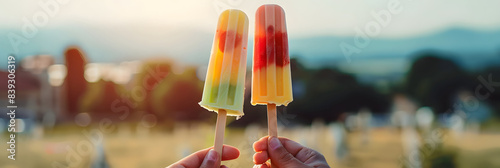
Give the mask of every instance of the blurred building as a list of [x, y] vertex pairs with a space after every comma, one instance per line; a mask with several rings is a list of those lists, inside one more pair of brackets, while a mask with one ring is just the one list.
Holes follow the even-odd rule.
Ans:
[[65, 63], [67, 70], [67, 74], [64, 80], [63, 89], [63, 95], [65, 103], [63, 103], [65, 106], [66, 114], [70, 117], [75, 115], [80, 112], [79, 106], [80, 100], [86, 91], [87, 89], [87, 82], [84, 77], [85, 70], [85, 66], [87, 63], [86, 57], [81, 50], [77, 47], [70, 47], [64, 52]]

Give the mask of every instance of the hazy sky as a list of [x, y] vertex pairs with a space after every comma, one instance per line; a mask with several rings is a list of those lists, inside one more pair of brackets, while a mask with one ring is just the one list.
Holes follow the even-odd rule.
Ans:
[[[382, 30], [380, 37], [403, 37], [420, 35], [453, 27], [461, 27], [485, 30], [491, 30], [500, 29], [500, 0], [377, 0], [288, 0], [284, 1], [266, 0], [160, 0], [156, 1], [150, 0], [141, 1], [135, 0], [68, 0], [67, 4], [61, 4], [59, 10], [55, 16], [49, 18], [46, 28], [69, 25], [98, 26], [133, 25], [139, 24], [154, 26], [186, 27], [199, 29], [203, 31], [212, 32], [215, 28], [219, 10], [217, 6], [224, 8], [230, 7], [242, 10], [248, 14], [251, 23], [250, 28], [252, 33], [255, 11], [261, 5], [267, 3], [274, 3], [279, 4], [285, 9], [289, 33], [298, 36], [323, 35], [353, 35], [355, 27], [363, 28], [369, 22], [375, 20], [370, 13], [374, 11], [387, 10], [388, 1], [399, 1], [403, 12], [392, 16], [390, 24]], [[31, 20], [36, 13], [44, 9], [37, 3], [57, 0], [1, 0], [0, 5], [0, 28], [9, 28], [20, 29], [23, 23], [23, 16]]]

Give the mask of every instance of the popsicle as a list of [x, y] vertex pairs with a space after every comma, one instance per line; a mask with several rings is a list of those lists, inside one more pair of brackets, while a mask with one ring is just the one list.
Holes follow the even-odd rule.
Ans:
[[233, 9], [229, 9], [220, 14], [211, 52], [206, 78], [204, 86], [202, 99], [200, 105], [210, 111], [218, 112], [218, 117], [216, 127], [214, 149], [221, 154], [223, 141], [224, 131], [226, 119], [226, 115], [233, 116], [243, 116], [244, 87], [246, 70], [246, 63], [248, 36], [248, 19], [245, 13], [239, 10]]
[[288, 40], [286, 27], [284, 10], [278, 5], [271, 4], [267, 4], [259, 7], [256, 13], [255, 38], [253, 62], [252, 81], [252, 96], [251, 101], [252, 105], [263, 104], [268, 106], [268, 126], [269, 136], [277, 136], [277, 127], [276, 106], [284, 105], [285, 106], [293, 100], [291, 83], [290, 62], [288, 50]]

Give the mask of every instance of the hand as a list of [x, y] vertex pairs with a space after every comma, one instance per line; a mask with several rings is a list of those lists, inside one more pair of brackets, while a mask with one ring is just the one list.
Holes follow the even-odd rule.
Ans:
[[[227, 168], [225, 165], [219, 166], [221, 164], [219, 160], [220, 157], [218, 153], [214, 150], [213, 151], [213, 147], [209, 147], [211, 148], [204, 149], [196, 152], [188, 156], [169, 166], [166, 168], [223, 168]], [[239, 157], [240, 153], [238, 149], [234, 147], [226, 145], [224, 145], [223, 148], [222, 156], [222, 160], [231, 160], [235, 159]]]
[[279, 138], [266, 136], [257, 141], [253, 144], [253, 148], [257, 153], [254, 154], [253, 161], [256, 165], [255, 164], [254, 168], [271, 168], [271, 164], [265, 161], [270, 159], [273, 166], [280, 168], [329, 168], [329, 166], [322, 154], [316, 151], [309, 148], [303, 146], [298, 143], [286, 138], [281, 137]]

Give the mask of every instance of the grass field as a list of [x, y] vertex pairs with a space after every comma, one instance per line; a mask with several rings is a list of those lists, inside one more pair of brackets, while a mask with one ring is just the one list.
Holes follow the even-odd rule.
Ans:
[[[20, 134], [18, 139], [16, 161], [7, 160], [6, 151], [0, 159], [0, 167], [7, 168], [58, 167], [54, 165], [81, 167], [91, 167], [93, 158], [102, 150], [110, 167], [126, 168], [164, 167], [195, 151], [211, 146], [213, 142], [213, 125], [180, 126], [170, 131], [165, 131], [157, 127], [150, 129], [139, 127], [134, 124], [119, 124], [114, 131], [109, 133], [103, 132], [102, 148], [90, 144], [101, 136], [86, 137], [84, 132], [100, 131], [95, 125], [86, 127], [66, 126], [60, 126], [50, 130], [45, 130], [43, 135], [40, 130], [28, 135]], [[367, 143], [361, 140], [363, 135], [359, 132], [351, 132], [347, 134], [347, 144], [349, 151], [347, 157], [336, 160], [334, 139], [329, 128], [325, 126], [312, 128], [308, 127], [296, 127], [289, 129], [283, 129], [279, 132], [281, 136], [285, 136], [304, 144], [324, 154], [331, 167], [340, 168], [397, 168], [402, 167], [401, 161], [404, 151], [400, 130], [389, 128], [375, 128], [370, 131]], [[500, 167], [500, 134], [491, 133], [475, 134], [466, 132], [461, 137], [457, 137], [443, 130], [443, 147], [444, 151], [452, 151], [453, 161], [457, 167], [463, 168], [476, 167], [487, 168]], [[251, 167], [253, 151], [251, 147], [253, 142], [266, 134], [266, 129], [253, 126], [245, 129], [229, 128], [226, 131], [225, 143], [240, 148], [241, 156], [236, 160], [222, 163], [230, 167], [239, 168]], [[442, 151], [434, 150], [432, 152], [421, 154], [425, 167], [429, 167], [431, 161], [439, 160]], [[426, 138], [419, 138], [422, 143]], [[1, 137], [7, 137], [6, 133]]]

